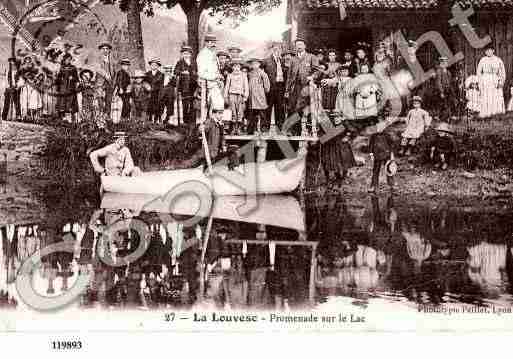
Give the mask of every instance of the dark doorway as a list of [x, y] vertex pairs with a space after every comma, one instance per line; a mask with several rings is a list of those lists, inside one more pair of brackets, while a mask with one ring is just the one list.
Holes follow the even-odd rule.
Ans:
[[[364, 42], [370, 45], [372, 50], [373, 41], [372, 43], [372, 31], [368, 28], [347, 28], [340, 31], [338, 37], [338, 41], [335, 47], [339, 54], [339, 56], [342, 56], [344, 51], [349, 50], [354, 54], [354, 48], [358, 42]], [[372, 58], [372, 54], [368, 54], [369, 57]]]

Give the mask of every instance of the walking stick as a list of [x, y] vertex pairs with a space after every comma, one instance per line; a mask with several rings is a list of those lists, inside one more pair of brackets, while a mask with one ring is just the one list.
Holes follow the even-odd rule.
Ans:
[[208, 143], [206, 136], [205, 129], [205, 124], [207, 117], [207, 93], [206, 95], [207, 88], [206, 84], [207, 84], [206, 80], [202, 80], [201, 83], [201, 124], [200, 126], [201, 130], [202, 142], [206, 160], [209, 171], [209, 173], [212, 173], [212, 166]]

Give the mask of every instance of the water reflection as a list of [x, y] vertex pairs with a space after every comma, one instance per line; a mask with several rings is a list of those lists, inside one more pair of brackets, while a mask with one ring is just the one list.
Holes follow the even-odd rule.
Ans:
[[[513, 217], [510, 211], [500, 214], [464, 208], [451, 208], [445, 204], [434, 207], [413, 204], [396, 198], [319, 196], [303, 198], [272, 196], [259, 198], [258, 210], [243, 215], [239, 210], [245, 199], [233, 197], [216, 200], [210, 216], [189, 227], [179, 222], [194, 215], [198, 204], [188, 200], [178, 203], [171, 214], [165, 204], [143, 196], [110, 195], [104, 197], [99, 209], [91, 208], [72, 223], [66, 213], [46, 222], [0, 226], [0, 307], [14, 307], [20, 303], [13, 284], [22, 262], [48, 245], [65, 240], [75, 243], [76, 253], [54, 253], [41, 258], [41, 264], [34, 273], [33, 283], [37, 293], [51, 297], [69, 291], [80, 273], [89, 273], [93, 277], [79, 301], [80, 307], [127, 308], [173, 308], [275, 309], [284, 310], [311, 307], [332, 297], [354, 298], [357, 303], [378, 297], [393, 301], [400, 299], [418, 303], [460, 302], [482, 304], [506, 304], [510, 299], [511, 285]], [[126, 259], [140, 252], [144, 253], [128, 263]]]

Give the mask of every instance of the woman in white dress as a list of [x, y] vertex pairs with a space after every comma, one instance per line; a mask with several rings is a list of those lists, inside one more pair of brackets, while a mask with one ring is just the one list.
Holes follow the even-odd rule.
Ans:
[[505, 113], [505, 106], [503, 92], [503, 88], [506, 75], [504, 63], [500, 58], [494, 55], [494, 49], [491, 47], [487, 47], [485, 51], [485, 56], [479, 62], [477, 69], [477, 75], [479, 79], [480, 98], [481, 100], [479, 117], [483, 118], [497, 114]]

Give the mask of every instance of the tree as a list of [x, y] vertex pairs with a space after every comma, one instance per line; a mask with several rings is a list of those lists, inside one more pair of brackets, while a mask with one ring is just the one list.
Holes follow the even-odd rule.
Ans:
[[225, 16], [242, 20], [246, 19], [251, 10], [257, 13], [262, 13], [280, 5], [283, 0], [173, 0], [101, 0], [105, 4], [113, 4], [118, 3], [121, 10], [127, 14], [127, 19], [129, 38], [133, 51], [132, 57], [136, 59], [137, 63], [140, 67], [144, 67], [144, 48], [143, 43], [140, 12], [144, 12], [147, 16], [154, 16], [154, 5], [163, 5], [169, 8], [180, 5], [187, 18], [187, 33], [188, 43], [193, 49], [193, 53], [197, 54], [199, 47], [199, 31], [200, 17], [204, 10], [209, 10], [210, 15], [221, 14]]

